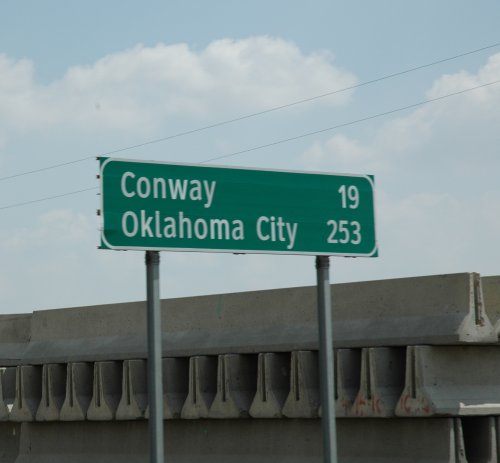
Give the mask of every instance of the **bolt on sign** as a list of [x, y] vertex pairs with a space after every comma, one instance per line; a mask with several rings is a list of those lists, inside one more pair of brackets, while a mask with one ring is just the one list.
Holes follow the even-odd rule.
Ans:
[[101, 212], [103, 217], [101, 236], [101, 248], [123, 250], [161, 250], [312, 255], [366, 256], [373, 257], [377, 255], [374, 203], [374, 177], [369, 175], [299, 172], [153, 162], [100, 157], [100, 170]]

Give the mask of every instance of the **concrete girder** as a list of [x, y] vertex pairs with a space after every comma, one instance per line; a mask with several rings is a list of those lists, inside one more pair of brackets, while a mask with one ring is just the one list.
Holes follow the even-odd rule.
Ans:
[[[486, 299], [494, 302], [498, 297], [494, 296], [497, 286], [494, 280], [481, 278], [475, 273], [455, 274], [338, 284], [332, 288], [333, 331], [335, 348], [432, 344], [451, 345], [467, 343], [497, 343], [497, 334], [488, 317], [488, 313], [495, 317], [498, 310], [485, 308], [482, 280], [487, 288]], [[268, 352], [288, 352], [298, 350], [316, 350], [318, 346], [315, 287], [306, 287], [162, 300], [163, 338], [163, 357], [190, 357], [198, 355], [238, 354]], [[32, 315], [0, 317], [0, 334], [6, 332], [0, 344], [0, 366], [28, 365], [82, 361], [147, 359], [146, 333], [146, 316], [143, 302], [78, 308], [37, 311]]]
[[367, 417], [387, 417], [394, 416], [396, 404], [400, 398], [404, 387], [405, 369], [405, 349], [398, 347], [379, 347], [375, 348], [362, 348], [361, 371], [361, 381], [359, 391], [354, 401], [350, 416]]
[[254, 418], [282, 418], [282, 409], [289, 393], [290, 383], [290, 354], [286, 353], [259, 353], [258, 358], [257, 385], [257, 390], [249, 411], [250, 416]]
[[497, 346], [407, 346], [405, 386], [396, 408], [396, 416], [447, 416], [492, 415], [500, 414], [500, 384], [498, 370], [500, 363], [500, 351]]

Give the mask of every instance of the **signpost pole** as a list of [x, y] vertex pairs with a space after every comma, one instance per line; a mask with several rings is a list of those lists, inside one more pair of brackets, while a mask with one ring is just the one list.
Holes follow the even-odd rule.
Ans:
[[146, 251], [145, 256], [147, 288], [147, 312], [148, 346], [148, 387], [149, 409], [150, 459], [150, 463], [164, 463], [163, 423], [163, 398], [162, 375], [162, 350], [161, 327], [160, 293], [159, 288], [159, 265], [160, 259], [158, 251]]
[[316, 256], [317, 282], [318, 317], [319, 335], [320, 386], [320, 392], [322, 411], [322, 423], [324, 463], [337, 463], [336, 429], [335, 420], [334, 373], [334, 357], [332, 327], [331, 294], [329, 275], [329, 270], [330, 264], [328, 256]]

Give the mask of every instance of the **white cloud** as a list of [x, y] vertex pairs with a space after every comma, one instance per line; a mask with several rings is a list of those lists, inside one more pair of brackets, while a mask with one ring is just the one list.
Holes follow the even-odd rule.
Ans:
[[34, 84], [34, 68], [33, 63], [25, 59], [17, 61], [12, 60], [4, 54], [0, 54], [0, 123], [5, 131], [7, 128], [22, 129], [30, 128], [34, 125], [39, 127], [43, 127], [52, 120], [52, 110], [51, 105], [47, 105], [44, 109], [44, 90]]
[[325, 168], [339, 172], [343, 172], [344, 167], [355, 165], [362, 165], [366, 168], [371, 167], [374, 158], [374, 154], [372, 150], [358, 141], [341, 134], [335, 134], [324, 143], [316, 142], [310, 147], [306, 151], [303, 156], [303, 160], [308, 169], [316, 170], [320, 170]]
[[[213, 42], [199, 52], [183, 44], [166, 45], [161, 43], [154, 47], [139, 46], [109, 55], [88, 66], [76, 66], [69, 69], [61, 79], [44, 86], [35, 83], [33, 62], [25, 60], [16, 61], [0, 54], [0, 120], [4, 126], [19, 130], [36, 129], [56, 125], [76, 126], [88, 130], [99, 128], [145, 130], [172, 116], [204, 117], [215, 114], [223, 115], [229, 111], [237, 114], [270, 107], [354, 84], [356, 80], [353, 75], [334, 66], [332, 56], [325, 52], [305, 54], [293, 43], [272, 37], [254, 37], [241, 40], [224, 39]], [[348, 101], [351, 93], [347, 92], [327, 100], [324, 104], [340, 104]]]
[[[313, 144], [304, 154], [303, 163], [309, 167], [316, 168], [337, 166], [357, 171], [361, 168], [387, 173], [391, 173], [426, 163], [437, 165], [446, 162], [455, 169], [465, 163], [470, 166], [483, 160], [498, 161], [497, 144], [491, 142], [500, 138], [498, 127], [500, 123], [500, 114], [497, 109], [500, 104], [500, 83], [475, 90], [418, 108], [403, 116], [393, 118], [381, 125], [371, 140], [360, 140], [337, 133], [325, 142]], [[427, 98], [434, 98], [495, 81], [500, 79], [500, 53], [489, 58], [488, 62], [474, 74], [462, 71], [452, 75], [445, 75], [435, 81], [427, 93]]]
[[[474, 74], [469, 72], [463, 71], [452, 74], [446, 74], [436, 81], [427, 93], [428, 98], [435, 98], [448, 93], [458, 92], [473, 87], [491, 83], [500, 79], [500, 53], [488, 57], [487, 63], [483, 66]], [[491, 97], [498, 98], [499, 93], [495, 86], [488, 86], [474, 91], [467, 94], [468, 103], [475, 102], [484, 105], [491, 101]]]

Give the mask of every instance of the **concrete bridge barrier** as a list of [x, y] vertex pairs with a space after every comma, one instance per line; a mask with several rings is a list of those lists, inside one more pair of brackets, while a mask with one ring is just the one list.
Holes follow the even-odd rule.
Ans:
[[[332, 289], [336, 382], [335, 389], [339, 460], [343, 463], [500, 463], [500, 359], [496, 328], [500, 323], [500, 277], [481, 277], [474, 273], [459, 274], [334, 285]], [[163, 389], [167, 462], [309, 462], [321, 461], [321, 437], [315, 287], [163, 300]], [[28, 316], [0, 316], [0, 462], [142, 462], [147, 460], [148, 411], [145, 306], [143, 302], [71, 309], [40, 311]]]
[[[402, 346], [419, 344], [448, 345], [467, 343], [491, 343], [497, 341], [497, 334], [488, 317], [484, 302], [482, 279], [474, 272], [447, 275], [339, 284], [332, 286], [334, 343], [337, 348]], [[200, 355], [243, 354], [269, 352], [286, 352], [318, 349], [315, 287], [306, 287], [162, 300], [163, 334], [163, 357], [189, 357]], [[5, 336], [0, 337], [0, 366], [34, 365], [38, 364], [141, 359], [147, 358], [145, 302], [137, 302], [91, 307], [37, 311], [30, 315], [0, 317], [0, 336], [5, 331]], [[488, 298], [493, 299], [493, 281], [487, 280]]]
[[500, 360], [500, 349], [496, 346], [409, 346], [407, 349], [405, 387], [396, 409], [396, 415], [401, 416], [456, 416], [479, 415], [500, 415], [500, 378], [499, 374]]

